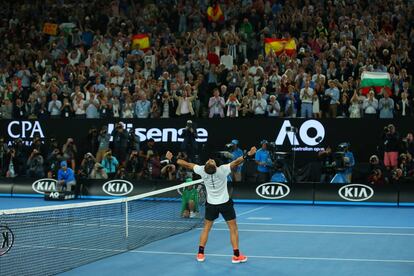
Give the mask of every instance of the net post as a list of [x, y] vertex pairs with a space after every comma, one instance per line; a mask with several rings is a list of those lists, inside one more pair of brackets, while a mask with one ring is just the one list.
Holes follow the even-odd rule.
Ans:
[[126, 239], [128, 239], [129, 234], [128, 215], [128, 201], [126, 198], [125, 203], [125, 231]]

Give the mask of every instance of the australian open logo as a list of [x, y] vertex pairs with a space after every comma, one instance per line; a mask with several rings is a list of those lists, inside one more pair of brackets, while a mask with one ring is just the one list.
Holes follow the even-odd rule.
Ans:
[[9, 227], [0, 225], [0, 256], [2, 256], [9, 252], [13, 246], [14, 242], [14, 235], [12, 231]]
[[272, 182], [267, 182], [269, 183], [264, 183], [260, 185], [256, 188], [256, 192], [260, 197], [268, 199], [280, 199], [285, 197], [290, 194], [290, 189], [288, 185], [282, 183]]
[[103, 191], [107, 194], [114, 196], [124, 196], [130, 194], [133, 190], [134, 187], [132, 183], [128, 181], [118, 179], [120, 180], [112, 180], [105, 183], [102, 187]]

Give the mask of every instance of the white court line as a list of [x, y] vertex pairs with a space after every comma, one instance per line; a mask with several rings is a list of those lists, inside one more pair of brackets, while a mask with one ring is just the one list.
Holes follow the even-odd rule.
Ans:
[[407, 227], [401, 226], [403, 227], [395, 226], [370, 226], [350, 225], [334, 225], [304, 224], [286, 224], [266, 223], [256, 223], [242, 222], [238, 222], [239, 225], [247, 225], [268, 226], [278, 226], [299, 227], [319, 227], [340, 228], [364, 228], [371, 229], [369, 228], [376, 229], [414, 229], [414, 227], [407, 226]]
[[[299, 260], [304, 260], [327, 261], [338, 261], [361, 262], [374, 262], [397, 263], [414, 263], [414, 260], [382, 259], [367, 259], [363, 258], [359, 259], [351, 258], [333, 258], [315, 257], [293, 256], [267, 256], [253, 255], [249, 255], [248, 258], [267, 259], [276, 259]], [[116, 252], [118, 253], [127, 252], [147, 254], [155, 254], [178, 255], [195, 256], [195, 253], [179, 252], [153, 251], [131, 250], [130, 251], [126, 250], [104, 249], [79, 248], [77, 247], [62, 247], [40, 246], [21, 246], [19, 247], [32, 248], [59, 249], [64, 250], [83, 251], [87, 251]], [[232, 257], [232, 255], [221, 254], [217, 254], [209, 253], [207, 257], [211, 256], [214, 257]]]
[[[258, 207], [254, 209], [249, 210], [238, 214], [236, 212], [236, 216], [237, 218], [244, 215], [260, 210], [266, 207], [267, 206], [261, 206], [263, 207]], [[225, 223], [225, 221], [222, 217], [221, 219], [219, 219], [214, 222], [215, 224], [218, 223]]]
[[[395, 259], [397, 260], [389, 259], [367, 259], [363, 258], [359, 259], [351, 258], [334, 258], [314, 257], [292, 256], [271, 256], [249, 255], [248, 258], [267, 259], [276, 259], [299, 260], [304, 260], [327, 261], [338, 261], [361, 262], [374, 262], [397, 263], [414, 263], [414, 260], [401, 260]], [[150, 251], [131, 250], [133, 251], [129, 251], [135, 253], [152, 254], [180, 255], [184, 255], [195, 256], [195, 253], [177, 252]], [[218, 254], [211, 254], [209, 253], [205, 255], [210, 258], [210, 256], [217, 257], [232, 257], [232, 255]]]
[[249, 220], [272, 220], [272, 218], [270, 217], [249, 217], [245, 219]]
[[[351, 232], [329, 231], [303, 231], [281, 230], [271, 230], [249, 229], [240, 229], [239, 227], [238, 231], [241, 232], [249, 232], [270, 233], [288, 233], [309, 234], [327, 234], [348, 235], [370, 235], [391, 236], [414, 236], [414, 232], [413, 234], [407, 233], [393, 233], [371, 232]], [[228, 229], [224, 228], [212, 228], [213, 231], [229, 231]], [[200, 229], [202, 228], [198, 228], [196, 229]]]

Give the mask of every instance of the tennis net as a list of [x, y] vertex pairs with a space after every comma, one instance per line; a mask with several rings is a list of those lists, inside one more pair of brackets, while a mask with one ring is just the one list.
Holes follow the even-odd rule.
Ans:
[[[188, 231], [201, 225], [204, 215], [204, 204], [206, 200], [205, 188], [201, 180], [197, 180], [131, 197], [95, 202], [90, 202], [31, 208], [0, 210], [0, 275], [54, 275], [106, 257], [122, 253], [161, 239]], [[193, 218], [182, 218], [183, 203], [181, 194], [186, 189], [186, 198], [194, 200], [196, 204]]]

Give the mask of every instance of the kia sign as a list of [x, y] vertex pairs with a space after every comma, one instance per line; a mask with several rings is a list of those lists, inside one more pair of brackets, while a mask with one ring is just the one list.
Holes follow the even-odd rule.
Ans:
[[32, 184], [32, 188], [36, 193], [43, 194], [46, 192], [55, 191], [57, 190], [57, 181], [54, 179], [44, 178], [46, 179], [40, 179], [36, 181]]
[[124, 196], [130, 194], [133, 190], [134, 187], [132, 183], [128, 181], [124, 180], [112, 180], [103, 184], [102, 189], [106, 194], [113, 196]]
[[348, 201], [356, 201], [360, 202], [361, 201], [365, 201], [371, 198], [374, 194], [374, 190], [370, 187], [366, 185], [360, 184], [350, 184], [344, 186], [339, 189], [338, 193], [340, 197]]
[[0, 256], [2, 256], [9, 252], [12, 247], [14, 243], [14, 235], [10, 228], [9, 227], [0, 225]]
[[290, 192], [290, 187], [285, 184], [274, 182], [267, 182], [269, 183], [264, 183], [260, 185], [256, 188], [256, 192], [260, 197], [268, 199], [280, 199], [286, 197]]

